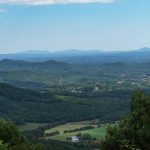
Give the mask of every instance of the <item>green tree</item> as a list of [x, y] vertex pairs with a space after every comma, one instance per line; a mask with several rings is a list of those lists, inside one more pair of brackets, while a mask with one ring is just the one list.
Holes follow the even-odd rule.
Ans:
[[127, 117], [123, 119], [119, 125], [120, 126], [110, 127], [108, 128], [106, 137], [104, 141], [102, 141], [102, 150], [135, 150], [139, 149], [144, 150], [150, 150], [150, 97], [142, 91], [139, 91], [134, 93], [131, 104], [131, 113]]
[[0, 121], [0, 150], [11, 150], [9, 149], [14, 150], [45, 150], [45, 147], [41, 144], [33, 144], [26, 139], [26, 138], [21, 135], [20, 134], [20, 133], [12, 122], [8, 121], [5, 120], [1, 118]]

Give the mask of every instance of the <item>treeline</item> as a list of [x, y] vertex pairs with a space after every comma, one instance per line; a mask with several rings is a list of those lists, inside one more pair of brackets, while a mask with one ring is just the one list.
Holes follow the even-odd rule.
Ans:
[[69, 133], [71, 133], [81, 131], [88, 130], [96, 128], [92, 126], [86, 126], [84, 127], [78, 128], [70, 130], [64, 130], [63, 134], [64, 132], [64, 134]]
[[76, 135], [79, 139], [79, 142], [83, 142], [92, 143], [96, 141], [96, 138], [91, 136], [88, 134], [84, 134], [79, 133]]
[[[93, 92], [74, 92], [64, 91], [58, 90], [57, 92], [55, 91], [52, 93], [55, 95], [72, 96], [71, 97], [87, 98], [92, 98], [107, 97], [115, 97], [117, 96], [119, 98], [123, 98], [123, 99], [127, 98], [131, 98], [131, 96], [134, 91], [132, 90], [113, 90], [109, 91]], [[65, 87], [67, 85], [64, 85], [64, 89]], [[44, 90], [47, 92], [48, 92], [48, 90]], [[147, 91], [149, 91], [148, 89]]]
[[47, 133], [44, 135], [49, 137], [59, 135], [61, 133], [58, 131], [54, 131], [54, 132]]

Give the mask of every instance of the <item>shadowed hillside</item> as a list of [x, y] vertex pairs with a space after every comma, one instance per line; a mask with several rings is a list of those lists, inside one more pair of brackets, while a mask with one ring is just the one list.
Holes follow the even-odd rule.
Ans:
[[[129, 97], [130, 99], [130, 93], [124, 92], [117, 92], [103, 93], [98, 96], [92, 98], [84, 96], [62, 96], [44, 93], [40, 93], [24, 89], [17, 88], [6, 84], [0, 84], [0, 115], [4, 117], [8, 118], [14, 121], [18, 124], [21, 124], [27, 122], [34, 122], [45, 123], [59, 121], [67, 122], [76, 121], [88, 120], [92, 119], [99, 118], [103, 121], [109, 120], [117, 120], [126, 112], [128, 112], [128, 107], [130, 102]], [[120, 97], [125, 97], [121, 100]]]

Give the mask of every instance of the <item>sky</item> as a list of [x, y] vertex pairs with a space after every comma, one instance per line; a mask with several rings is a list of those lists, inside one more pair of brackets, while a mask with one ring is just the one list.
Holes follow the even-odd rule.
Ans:
[[150, 0], [0, 0], [0, 53], [12, 53], [20, 51], [33, 50], [46, 50], [53, 51], [73, 49], [88, 50], [104, 50], [108, 51], [119, 50], [131, 50], [138, 49], [144, 47], [150, 47]]

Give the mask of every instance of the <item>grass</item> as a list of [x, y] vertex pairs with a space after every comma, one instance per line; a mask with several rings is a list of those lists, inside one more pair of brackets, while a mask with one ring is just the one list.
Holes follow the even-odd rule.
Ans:
[[47, 125], [46, 123], [26, 123], [26, 124], [19, 126], [18, 127], [20, 131], [27, 131], [39, 128], [40, 127]]
[[2, 141], [0, 139], [0, 145], [2, 145]]
[[96, 127], [96, 124], [93, 123], [97, 121], [98, 120], [91, 120], [93, 121], [88, 121], [76, 122], [68, 123], [63, 125], [57, 126], [57, 127], [46, 130], [45, 133], [50, 133], [56, 131], [60, 131], [58, 132], [62, 133], [66, 130], [70, 130], [83, 127], [91, 125], [92, 126]]
[[[57, 127], [45, 130], [45, 133], [51, 133], [57, 131], [61, 132], [60, 133], [60, 134], [55, 136], [49, 137], [50, 139], [54, 140], [63, 141], [67, 141], [66, 139], [67, 137], [71, 137], [77, 135], [79, 133], [84, 134], [88, 134], [92, 136], [93, 137], [94, 137], [99, 141], [103, 139], [104, 139], [104, 138], [106, 134], [106, 128], [107, 128], [109, 124], [105, 124], [100, 127], [97, 127], [97, 124], [98, 120], [92, 120], [90, 121], [86, 121], [78, 122], [68, 123], [63, 125], [57, 126]], [[18, 127], [20, 131], [29, 131], [34, 129], [38, 129], [36, 128], [41, 127], [47, 125], [46, 123], [27, 123], [23, 125]], [[64, 131], [67, 130], [72, 130], [78, 128], [78, 129], [86, 126], [92, 126], [96, 128], [93, 129], [82, 131], [77, 132], [69, 133], [64, 134]], [[114, 125], [113, 123], [112, 125]]]
[[[97, 138], [95, 139], [100, 140], [104, 139], [104, 138], [106, 134], [106, 129], [108, 126], [108, 124], [106, 124], [102, 126], [97, 128], [97, 125], [95, 124], [96, 120], [92, 120], [94, 121], [89, 121], [77, 122], [65, 124], [64, 125], [58, 126], [57, 127], [46, 130], [45, 133], [50, 133], [55, 131], [59, 131], [61, 133], [58, 135], [50, 137], [50, 139], [62, 141], [67, 141], [66, 139], [67, 137], [71, 137], [77, 135], [78, 133], [87, 134], [92, 135], [90, 136]], [[88, 125], [92, 126], [91, 125], [95, 127], [94, 129], [93, 129], [82, 131], [77, 132], [69, 133], [64, 134], [64, 131], [67, 130], [71, 130], [77, 128], [85, 127], [86, 126], [90, 126]]]
[[92, 135], [90, 136], [97, 138], [95, 139], [100, 140], [104, 139], [104, 138], [106, 134], [106, 130], [107, 126], [103, 126], [105, 127], [101, 127], [89, 130], [77, 132], [69, 133], [65, 134], [61, 133], [58, 135], [51, 137], [51, 139], [55, 140], [64, 141], [68, 141], [66, 139], [67, 137], [71, 137], [78, 134], [78, 133], [87, 134]]
[[84, 134], [86, 133], [90, 134], [92, 137], [96, 137], [96, 139], [101, 140], [102, 138], [103, 140], [106, 134], [106, 130], [107, 126], [102, 126], [104, 127], [101, 127], [89, 130], [84, 131], [80, 132]]

